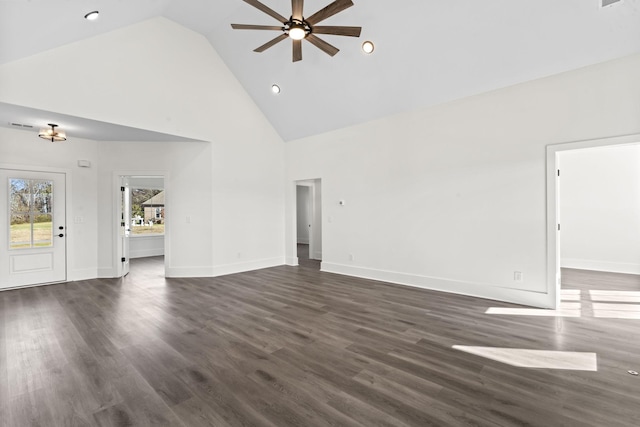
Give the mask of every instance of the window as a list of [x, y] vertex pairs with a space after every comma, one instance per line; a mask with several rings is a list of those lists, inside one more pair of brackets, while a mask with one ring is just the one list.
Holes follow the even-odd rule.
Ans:
[[21, 249], [39, 247], [51, 247], [53, 243], [52, 211], [53, 195], [53, 181], [31, 179], [9, 178], [10, 213], [9, 218], [10, 223], [9, 244], [9, 249]]
[[165, 219], [164, 200], [164, 191], [160, 189], [138, 188], [131, 188], [131, 233], [133, 236], [140, 235], [153, 235], [164, 234]]

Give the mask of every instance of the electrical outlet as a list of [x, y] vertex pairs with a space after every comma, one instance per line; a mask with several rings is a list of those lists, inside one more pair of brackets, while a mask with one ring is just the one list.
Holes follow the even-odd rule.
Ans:
[[524, 276], [522, 272], [518, 271], [514, 271], [514, 281], [520, 283], [524, 281]]

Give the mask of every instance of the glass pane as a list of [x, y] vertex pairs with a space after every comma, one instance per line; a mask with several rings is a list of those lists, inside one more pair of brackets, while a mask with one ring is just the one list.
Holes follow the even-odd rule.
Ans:
[[53, 229], [52, 222], [52, 214], [37, 214], [34, 216], [33, 231], [33, 241], [34, 247], [47, 247], [52, 246]]
[[52, 199], [53, 181], [37, 181], [35, 180], [31, 182], [31, 186], [33, 195], [33, 202], [32, 211], [36, 212], [45, 213], [52, 213]]
[[134, 235], [164, 234], [164, 191], [159, 189], [131, 188], [131, 233]]
[[10, 249], [23, 248], [31, 248], [31, 223], [29, 214], [13, 214], [12, 212], [10, 219]]
[[10, 190], [10, 208], [12, 212], [29, 212], [31, 205], [31, 197], [29, 185], [29, 180], [12, 178], [9, 180]]
[[10, 214], [10, 232], [9, 245], [10, 249], [15, 249], [39, 247], [53, 247], [52, 205], [53, 195], [53, 181], [9, 178]]

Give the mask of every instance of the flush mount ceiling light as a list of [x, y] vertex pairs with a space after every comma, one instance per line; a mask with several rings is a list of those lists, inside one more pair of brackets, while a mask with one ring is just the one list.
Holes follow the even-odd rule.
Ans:
[[90, 21], [94, 21], [98, 19], [99, 17], [99, 11], [93, 11], [88, 13], [83, 17], [86, 19]]
[[273, 84], [271, 88], [273, 93], [275, 94], [279, 94], [281, 90], [279, 86], [275, 84]]
[[365, 41], [362, 45], [362, 49], [364, 53], [369, 54], [370, 54], [374, 51], [375, 47], [372, 41]]
[[49, 123], [50, 128], [45, 128], [41, 129], [38, 136], [41, 138], [49, 140], [52, 142], [66, 141], [66, 135], [64, 131], [55, 129], [59, 125]]
[[233, 29], [250, 30], [267, 30], [280, 31], [282, 34], [254, 50], [254, 52], [263, 52], [278, 43], [288, 38], [292, 39], [293, 47], [293, 63], [302, 60], [302, 40], [306, 40], [327, 54], [333, 56], [338, 53], [339, 49], [316, 36], [316, 34], [326, 34], [342, 36], [359, 37], [361, 32], [361, 27], [345, 26], [321, 26], [317, 24], [354, 5], [352, 0], [336, 0], [317, 12], [306, 18], [303, 15], [304, 0], [292, 0], [292, 13], [289, 20], [259, 1], [255, 0], [242, 0], [245, 2], [274, 18], [282, 24], [279, 26], [231, 24]]

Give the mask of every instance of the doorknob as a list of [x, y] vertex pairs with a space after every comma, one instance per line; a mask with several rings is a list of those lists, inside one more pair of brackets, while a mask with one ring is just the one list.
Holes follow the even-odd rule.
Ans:
[[61, 233], [57, 236], [59, 237], [63, 237], [65, 235]]
[[62, 226], [57, 227], [60, 229], [58, 230], [62, 230], [65, 228]]

